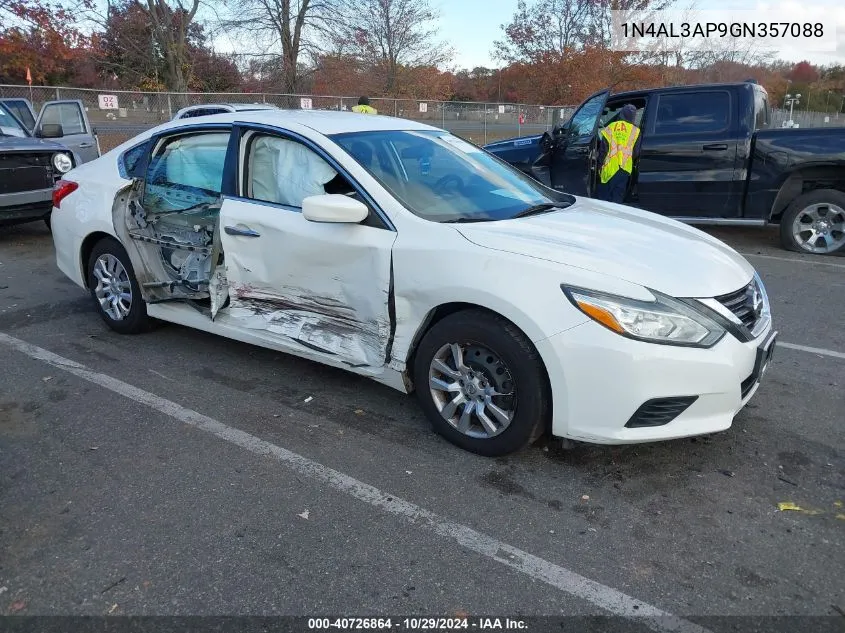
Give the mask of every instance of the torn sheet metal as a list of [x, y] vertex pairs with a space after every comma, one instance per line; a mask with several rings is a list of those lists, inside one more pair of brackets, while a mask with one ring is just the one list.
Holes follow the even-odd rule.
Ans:
[[211, 316], [212, 320], [214, 320], [218, 312], [225, 304], [229, 296], [228, 291], [228, 285], [225, 270], [225, 265], [222, 264], [217, 266], [211, 276], [209, 284], [209, 288]]
[[221, 209], [221, 227], [245, 227], [260, 236], [248, 237], [221, 232], [230, 302], [225, 312], [233, 325], [264, 331], [276, 344], [301, 346], [332, 357], [335, 361], [354, 367], [384, 368], [391, 336], [389, 305], [392, 245], [396, 238], [396, 233], [362, 225], [311, 222], [298, 212], [226, 198]]
[[377, 319], [359, 320], [356, 309], [336, 298], [311, 296], [305, 289], [286, 287], [272, 293], [256, 291], [251, 285], [231, 288], [231, 303], [226, 313], [243, 327], [264, 330], [270, 334], [290, 340], [314, 350], [335, 356], [350, 366], [381, 366], [384, 362], [384, 343], [388, 338], [390, 329], [387, 321]]
[[158, 212], [150, 212], [141, 204], [142, 184], [139, 180], [126, 194], [118, 196], [113, 207], [113, 220], [117, 236], [126, 249], [134, 268], [144, 299], [149, 302], [180, 298], [204, 299], [209, 296], [208, 287], [215, 257], [219, 251], [219, 239], [216, 243], [219, 208], [213, 204], [202, 204], [182, 210]]

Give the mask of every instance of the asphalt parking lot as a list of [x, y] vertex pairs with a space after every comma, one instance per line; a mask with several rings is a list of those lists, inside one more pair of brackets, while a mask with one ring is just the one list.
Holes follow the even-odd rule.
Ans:
[[[51, 238], [42, 223], [0, 229], [0, 614], [148, 614], [369, 615], [402, 614], [581, 615], [678, 615], [682, 627], [714, 615], [826, 615], [845, 623], [845, 331], [845, 258], [807, 257], [779, 250], [774, 230], [735, 229], [713, 232], [748, 256], [766, 282], [782, 344], [758, 394], [725, 433], [703, 438], [640, 446], [562, 448], [546, 440], [510, 458], [488, 459], [463, 452], [432, 434], [414, 400], [361, 378], [295, 358], [168, 324], [134, 338], [115, 334], [102, 323], [86, 294], [55, 268]], [[781, 502], [791, 502], [801, 509], [778, 511]]]

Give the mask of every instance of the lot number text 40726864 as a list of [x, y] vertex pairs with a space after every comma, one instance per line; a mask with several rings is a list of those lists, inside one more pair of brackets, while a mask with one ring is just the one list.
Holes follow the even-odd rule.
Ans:
[[308, 618], [308, 630], [382, 630], [391, 629], [414, 630], [523, 630], [528, 628], [526, 622], [518, 619], [489, 617], [469, 618], [439, 618], [414, 617], [410, 618]]

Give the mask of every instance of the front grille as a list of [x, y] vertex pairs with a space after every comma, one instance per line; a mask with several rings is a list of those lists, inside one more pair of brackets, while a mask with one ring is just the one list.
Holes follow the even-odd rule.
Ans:
[[649, 400], [641, 406], [628, 421], [625, 426], [629, 428], [661, 426], [667, 424], [677, 417], [696, 401], [698, 396], [661, 398]]
[[0, 169], [23, 167], [32, 167], [36, 166], [45, 167], [50, 167], [53, 153], [11, 152], [0, 155]]
[[0, 194], [8, 194], [48, 188], [52, 188], [54, 181], [52, 172], [51, 161], [52, 154], [39, 153], [11, 152], [0, 156]]
[[716, 299], [736, 316], [746, 327], [749, 331], [753, 330], [760, 316], [759, 312], [755, 311], [754, 298], [756, 288], [754, 280], [745, 287], [732, 293], [716, 297]]

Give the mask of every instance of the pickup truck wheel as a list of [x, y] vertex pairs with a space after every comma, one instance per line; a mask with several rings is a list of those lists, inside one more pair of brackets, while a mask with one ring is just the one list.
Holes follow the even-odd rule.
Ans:
[[551, 408], [551, 402], [545, 370], [537, 351], [525, 335], [511, 323], [498, 316], [474, 309], [450, 315], [434, 325], [421, 340], [415, 356], [414, 369], [417, 396], [435, 431], [462, 448], [486, 456], [501, 456], [520, 450], [538, 438], [545, 431]]
[[808, 192], [798, 197], [788, 206], [781, 219], [780, 228], [782, 245], [789, 250], [817, 254], [833, 254], [845, 252], [845, 193], [831, 189], [822, 189]]

